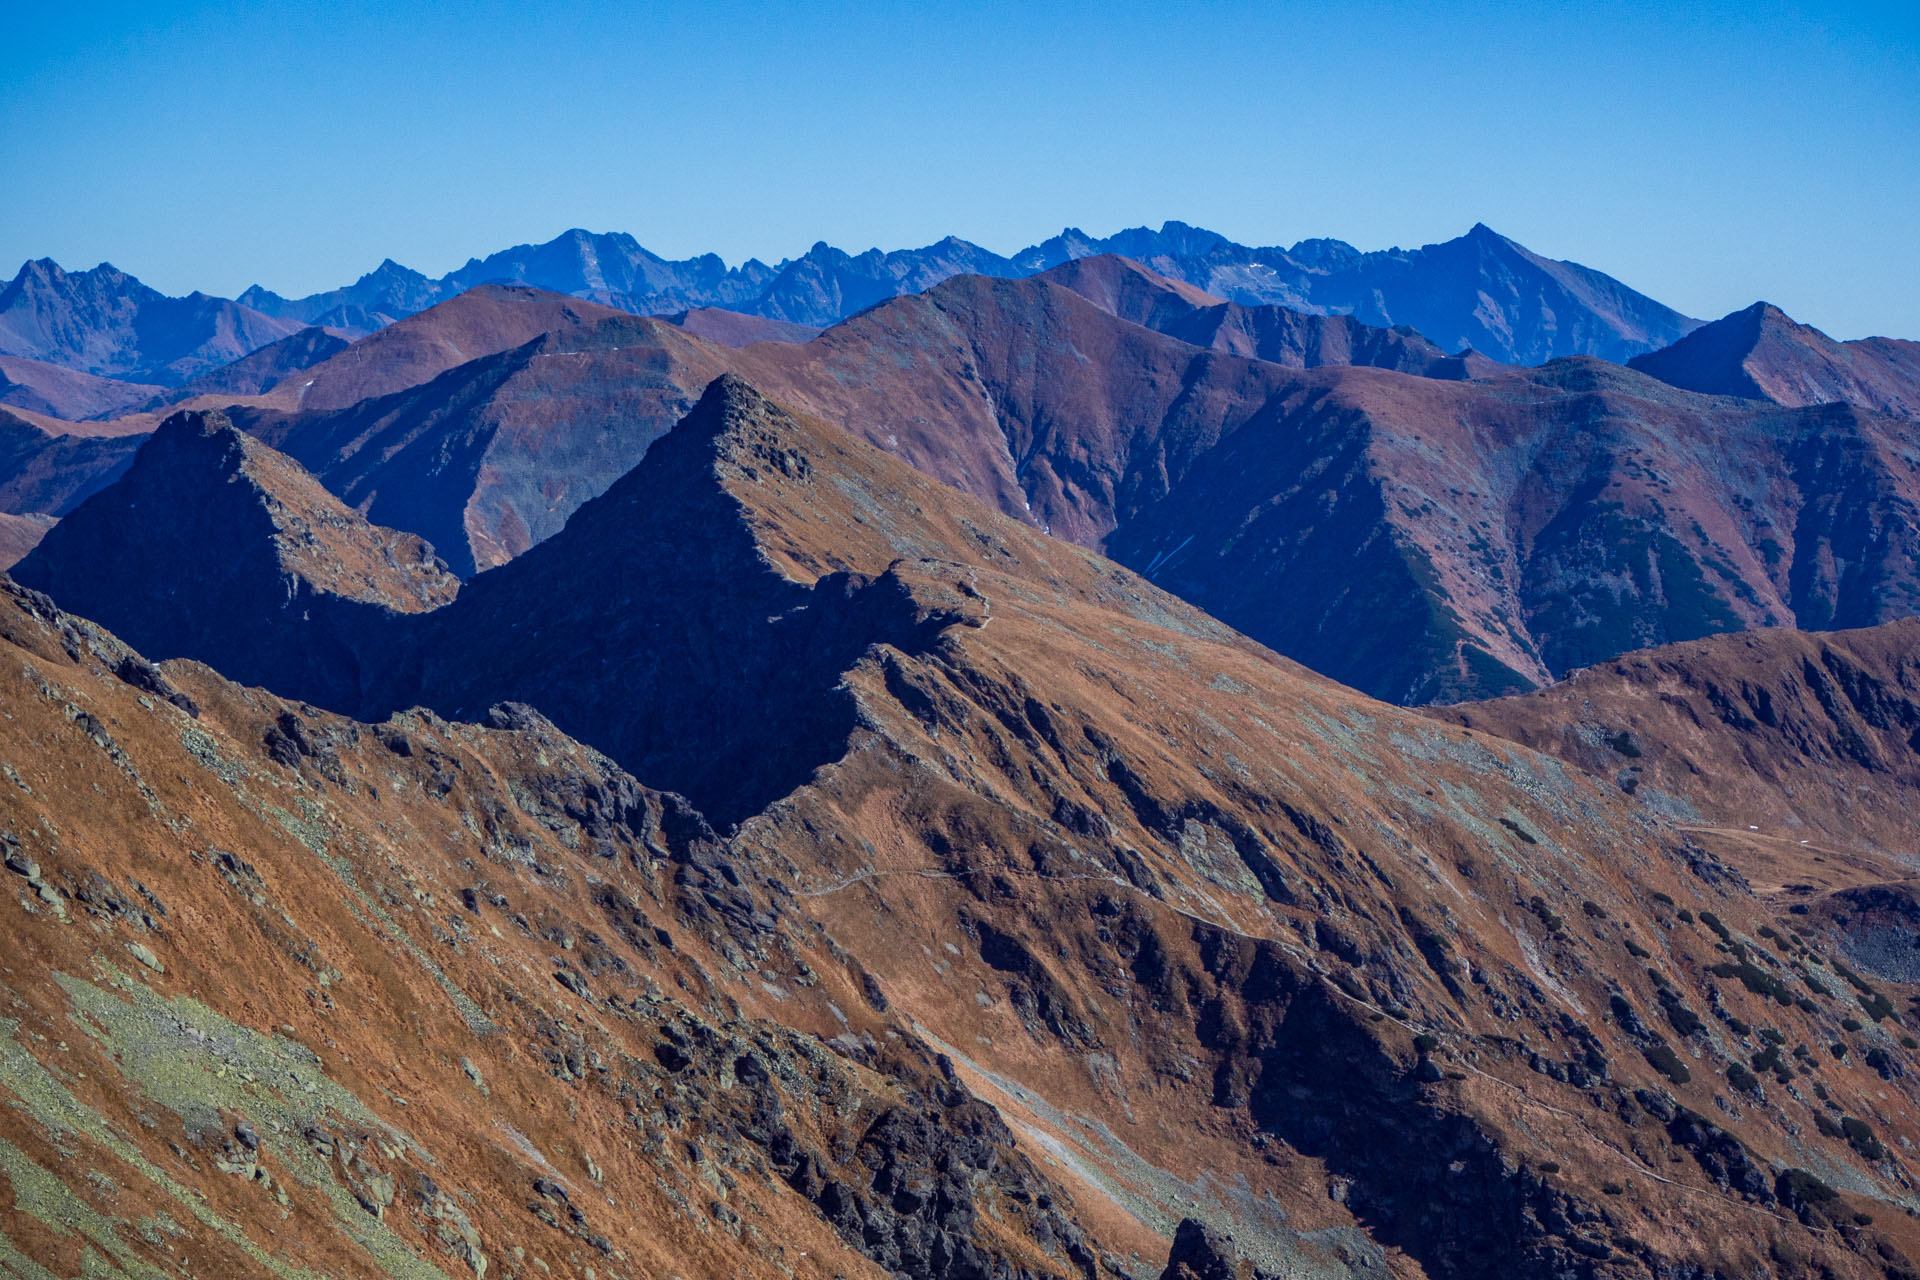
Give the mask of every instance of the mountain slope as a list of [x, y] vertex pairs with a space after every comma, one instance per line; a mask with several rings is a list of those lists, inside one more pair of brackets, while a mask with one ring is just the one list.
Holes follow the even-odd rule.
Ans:
[[0, 404], [62, 419], [76, 420], [108, 416], [143, 403], [161, 392], [159, 387], [100, 377], [43, 361], [0, 355]]
[[[155, 667], [112, 636], [0, 578], [0, 756], [10, 762], [0, 818], [9, 949], [0, 1044], [10, 1105], [0, 1110], [0, 1260], [19, 1274], [149, 1274], [319, 1276], [651, 1275], [1035, 1280], [1103, 1275], [1066, 1193], [899, 1017], [877, 1011], [842, 967], [811, 969], [808, 930], [773, 931], [764, 889], [730, 886], [724, 846], [682, 799], [650, 790], [524, 708], [502, 708], [489, 729], [412, 714], [369, 727], [235, 685], [192, 662]], [[774, 993], [739, 978], [748, 956], [788, 984]], [[1123, 1247], [1165, 1248], [1138, 1228]]]
[[90, 433], [66, 429], [77, 424], [38, 421], [27, 415], [0, 409], [0, 512], [16, 515], [42, 514], [62, 516], [124, 472], [144, 438], [141, 434]]
[[1669, 347], [1633, 358], [1630, 366], [1677, 386], [1710, 394], [1762, 399], [1790, 407], [1839, 402], [1894, 415], [1920, 418], [1920, 343], [1884, 338], [1837, 342], [1810, 326], [1800, 325], [1771, 304], [1760, 303], [1704, 326]]
[[[1127, 321], [1050, 278], [1007, 280], [968, 275], [875, 307], [809, 342], [726, 349], [659, 322], [614, 315], [447, 372], [438, 381], [332, 413], [236, 410], [236, 421], [302, 461], [350, 505], [429, 539], [462, 574], [503, 563], [558, 531], [570, 512], [634, 466], [715, 375], [733, 369], [807, 413], [841, 426], [1008, 514], [1116, 558], [1265, 643], [1377, 696], [1412, 703], [1513, 692], [1632, 648], [1754, 626], [1863, 626], [1920, 608], [1913, 566], [1920, 481], [1898, 422], [1847, 408], [1784, 409], [1700, 396], [1600, 361], [1569, 361], [1451, 381], [1333, 363], [1307, 369], [1209, 350]], [[1115, 259], [1072, 270], [1103, 303], [1173, 326], [1209, 310]], [[1273, 353], [1299, 363], [1361, 358], [1416, 364], [1424, 347], [1414, 338], [1311, 317], [1292, 333], [1317, 338]]]
[[8, 569], [34, 548], [56, 522], [56, 517], [40, 514], [19, 515], [0, 513], [0, 571]]
[[[1759, 1275], [1763, 1266], [1882, 1276], [1920, 1237], [1903, 1213], [1914, 1060], [1885, 1014], [1871, 1027], [1824, 954], [1757, 942], [1779, 931], [1734, 872], [1605, 782], [1518, 748], [1376, 703], [1303, 672], [1111, 564], [985, 508], [837, 429], [783, 412], [736, 380], [722, 380], [644, 462], [538, 549], [477, 579], [449, 606], [405, 623], [427, 642], [394, 660], [392, 699], [475, 717], [496, 697], [522, 695], [579, 736], [687, 785], [694, 805], [730, 828], [706, 853], [607, 859], [602, 877], [655, 868], [679, 885], [664, 927], [708, 939], [741, 976], [723, 989], [744, 1008], [835, 1037], [830, 1051], [862, 1064], [894, 1033], [906, 1053], [944, 1054], [950, 1082], [994, 1104], [1012, 1141], [1060, 1182], [1109, 1267], [1144, 1275], [1124, 1255], [1194, 1216], [1230, 1232], [1265, 1270], [1343, 1276]], [[629, 937], [572, 930], [559, 978], [608, 1064], [599, 1002], [647, 969]], [[775, 1144], [767, 1163], [851, 1241], [899, 1241], [897, 1229], [843, 1214], [847, 1194], [915, 1185], [879, 1171], [841, 1192]], [[472, 870], [507, 886], [578, 883], [571, 860], [513, 838], [505, 804], [488, 825], [500, 857]], [[524, 1026], [512, 965], [495, 966], [480, 1012]], [[591, 1117], [624, 1075], [588, 1081], [570, 1094]], [[1027, 1245], [1040, 1274], [1092, 1273], [1100, 1252], [1080, 1266]], [[1026, 1219], [1006, 1226], [1006, 1247], [1046, 1239]], [[509, 706], [494, 718], [538, 732], [539, 720]], [[895, 1214], [942, 1200], [919, 1192], [892, 1200]], [[711, 1103], [694, 1094], [677, 1114], [707, 1117]], [[1847, 1043], [1842, 1057], [1788, 1049]], [[925, 1263], [908, 1274], [976, 1275]]]
[[347, 338], [321, 327], [313, 326], [298, 331], [253, 352], [230, 364], [203, 374], [178, 388], [173, 399], [223, 395], [255, 396], [268, 391], [294, 374], [314, 367], [345, 351], [350, 344]]
[[729, 347], [744, 347], [763, 340], [804, 344], [820, 334], [819, 328], [709, 307], [703, 307], [660, 317], [704, 339]]
[[29, 261], [0, 292], [0, 353], [40, 360], [95, 375], [172, 386], [233, 361], [298, 329], [298, 325], [261, 314], [234, 302], [197, 293], [184, 298], [169, 298], [105, 263], [86, 272], [67, 272], [49, 260]]
[[[1872, 627], [1823, 633], [1783, 629], [1711, 638], [1624, 655], [1528, 696], [1436, 709], [1433, 714], [1556, 754], [1658, 804], [1684, 806], [1700, 823], [1739, 833], [1755, 827], [1767, 842], [1813, 840], [1821, 846], [1908, 862], [1920, 827], [1920, 621], [1906, 619]], [[1803, 864], [1797, 874], [1819, 874]]]
[[357, 694], [368, 647], [378, 647], [394, 615], [428, 609], [451, 599], [458, 585], [419, 537], [370, 524], [338, 502], [293, 462], [239, 432], [219, 413], [177, 413], [143, 444], [126, 474], [76, 507], [11, 570], [17, 583], [54, 594], [67, 605], [101, 619], [156, 656], [204, 659], [242, 682], [271, 684], [295, 697], [339, 703]]
[[[581, 322], [543, 333], [539, 306], [523, 314], [537, 335], [510, 349], [458, 365], [429, 381], [329, 412], [307, 408], [292, 414], [263, 409], [235, 410], [235, 421], [311, 469], [329, 489], [379, 522], [416, 531], [440, 548], [462, 576], [504, 562], [557, 531], [575, 508], [629, 469], [727, 364], [728, 352], [664, 321], [633, 317], [551, 294], [531, 294]], [[431, 324], [441, 307], [358, 343], [335, 361], [365, 357], [380, 377], [398, 381], [372, 344], [399, 340], [411, 324]], [[317, 370], [306, 400], [340, 385], [368, 386], [375, 378], [331, 361]], [[458, 310], [487, 291], [482, 288], [442, 305]], [[403, 366], [407, 377], [427, 367], [424, 361]], [[490, 339], [507, 332], [495, 325]]]

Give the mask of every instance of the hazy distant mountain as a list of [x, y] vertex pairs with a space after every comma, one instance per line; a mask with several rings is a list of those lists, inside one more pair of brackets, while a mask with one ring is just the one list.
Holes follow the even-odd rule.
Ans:
[[1351, 317], [1310, 314], [1279, 305], [1249, 305], [1221, 300], [1193, 286], [1156, 273], [1131, 259], [1109, 254], [1071, 260], [1039, 276], [1072, 290], [1111, 314], [1199, 346], [1298, 368], [1316, 368], [1330, 365], [1387, 368], [1422, 376], [1455, 379], [1494, 374], [1504, 366], [1472, 351], [1450, 354], [1409, 326], [1382, 328], [1361, 323]]
[[1106, 253], [1121, 254], [1220, 297], [1244, 303], [1276, 304], [1311, 313], [1346, 314], [1373, 326], [1409, 325], [1451, 352], [1467, 347], [1501, 362], [1535, 365], [1560, 356], [1593, 355], [1618, 362], [1668, 344], [1699, 323], [1599, 272], [1574, 263], [1545, 259], [1478, 223], [1463, 237], [1413, 250], [1362, 251], [1335, 239], [1304, 240], [1288, 249], [1249, 247], [1184, 223], [1167, 222], [1158, 232], [1139, 227], [1095, 240], [1074, 229], [1015, 256], [1023, 270], [1045, 270], [1071, 260]]
[[40, 360], [92, 374], [166, 386], [176, 385], [241, 357], [302, 327], [286, 319], [271, 317], [232, 301], [195, 293], [183, 298], [167, 297], [106, 263], [88, 271], [68, 272], [49, 259], [29, 261], [0, 293], [0, 353]]
[[239, 301], [274, 317], [338, 326], [371, 325], [419, 310], [480, 282], [511, 281], [591, 299], [641, 315], [714, 307], [824, 328], [894, 295], [919, 292], [958, 274], [1023, 277], [1084, 257], [1119, 253], [1224, 300], [1250, 305], [1279, 305], [1312, 314], [1347, 315], [1374, 327], [1410, 326], [1451, 353], [1466, 347], [1502, 363], [1535, 364], [1564, 355], [1595, 355], [1618, 361], [1667, 345], [1699, 324], [1595, 270], [1542, 257], [1480, 225], [1458, 239], [1417, 249], [1364, 252], [1335, 239], [1307, 240], [1288, 248], [1246, 246], [1184, 223], [1168, 222], [1157, 231], [1142, 227], [1097, 240], [1073, 228], [1007, 258], [954, 236], [918, 249], [851, 254], [819, 242], [801, 256], [771, 267], [755, 259], [730, 269], [714, 254], [674, 262], [648, 252], [632, 236], [571, 230], [543, 245], [522, 245], [476, 260], [436, 281], [388, 261], [351, 286], [299, 299], [284, 299], [256, 286]]
[[1673, 385], [1705, 393], [1768, 400], [1790, 407], [1837, 402], [1904, 416], [1920, 416], [1920, 342], [1875, 337], [1849, 342], [1836, 341], [1815, 328], [1797, 323], [1774, 305], [1761, 302], [1697, 329], [1669, 347], [1631, 359], [1630, 366]]
[[679, 311], [705, 306], [729, 307], [756, 299], [775, 271], [754, 260], [730, 270], [716, 254], [676, 262], [662, 259], [624, 233], [593, 234], [576, 228], [542, 245], [521, 245], [478, 259], [436, 280], [388, 260], [349, 286], [297, 299], [287, 299], [255, 285], [240, 296], [243, 302], [268, 314], [317, 324], [360, 319], [370, 329], [425, 309], [479, 284], [511, 282], [578, 296], [640, 314]]

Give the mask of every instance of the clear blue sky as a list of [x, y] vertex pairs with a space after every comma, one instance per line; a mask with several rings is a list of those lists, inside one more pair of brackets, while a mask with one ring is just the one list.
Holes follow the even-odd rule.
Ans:
[[1695, 315], [1715, 316], [1763, 297], [1838, 336], [1920, 336], [1920, 21], [1910, 4], [1455, 3], [966, 5], [639, 3], [50, 4], [11, 4], [0, 50], [0, 271], [40, 255], [77, 267], [108, 260], [169, 292], [234, 293], [256, 281], [289, 295], [344, 284], [388, 256], [429, 273], [573, 226], [629, 231], [658, 253], [778, 260], [822, 238], [845, 248], [918, 246], [951, 232], [1005, 253], [1073, 224], [1095, 233], [1178, 217], [1257, 244], [1328, 235], [1371, 249], [1450, 238], [1479, 220], [1543, 253], [1584, 261]]

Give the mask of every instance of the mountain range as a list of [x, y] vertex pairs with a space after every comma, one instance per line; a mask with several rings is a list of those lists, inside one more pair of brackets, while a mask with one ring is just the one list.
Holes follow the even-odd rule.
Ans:
[[[1336, 240], [1304, 241], [1290, 248], [1245, 246], [1183, 223], [1168, 222], [1158, 232], [1139, 227], [1101, 241], [1074, 229], [1006, 258], [954, 237], [920, 249], [849, 254], [822, 243], [772, 268], [754, 259], [730, 269], [714, 254], [672, 262], [649, 252], [629, 235], [570, 231], [545, 244], [515, 246], [433, 279], [388, 260], [349, 286], [292, 300], [254, 285], [233, 301], [206, 297], [166, 298], [109, 265], [70, 274], [46, 259], [28, 262], [0, 294], [0, 355], [39, 360], [91, 374], [175, 386], [305, 326], [361, 337], [484, 283], [518, 283], [645, 315], [720, 309], [806, 327], [827, 327], [894, 296], [919, 292], [960, 274], [1017, 278], [1108, 253], [1124, 255], [1227, 301], [1354, 319], [1375, 327], [1410, 326], [1455, 354], [1468, 347], [1495, 361], [1530, 364], [1577, 353], [1621, 360], [1665, 346], [1698, 323], [1589, 268], [1543, 258], [1479, 225], [1459, 239], [1417, 249], [1362, 252]], [[57, 411], [84, 417], [85, 402], [73, 399]]]
[[[522, 285], [480, 285], [352, 344], [309, 328], [179, 390], [187, 407], [225, 408], [238, 427], [292, 456], [351, 508], [432, 542], [461, 577], [505, 563], [557, 533], [572, 513], [634, 467], [716, 376], [730, 370], [1023, 521], [1109, 555], [1269, 646], [1373, 695], [1404, 703], [1448, 701], [1530, 688], [1630, 649], [1758, 626], [1863, 626], [1913, 612], [1916, 480], [1905, 407], [1918, 383], [1902, 342], [1837, 343], [1762, 308], [1711, 324], [1627, 368], [1584, 356], [1526, 369], [1444, 349], [1416, 330], [1222, 299], [1130, 259], [1100, 254], [1017, 279], [970, 274], [882, 302], [824, 332], [708, 307], [656, 319]], [[129, 450], [21, 411], [8, 514], [60, 516], [123, 469]], [[1726, 368], [1763, 365], [1773, 396], [1729, 384]], [[151, 429], [158, 412], [115, 419], [113, 440]]]
[[[1900, 1274], [1920, 1252], [1910, 1201], [1920, 1047], [1906, 1032], [1915, 930], [1901, 881], [1913, 805], [1845, 834], [1813, 828], [1865, 776], [1896, 800], [1911, 770], [1910, 623], [1825, 639], [1786, 632], [1624, 659], [1550, 692], [1422, 714], [1376, 701], [1294, 664], [1129, 570], [876, 447], [904, 420], [836, 426], [722, 372], [637, 461], [529, 550], [455, 585], [424, 546], [331, 497], [295, 461], [204, 409], [170, 415], [125, 474], [74, 509], [0, 587], [8, 972], [5, 1257], [75, 1271], [87, 1254], [196, 1274], [621, 1274], [972, 1277], [1579, 1277]], [[1048, 281], [977, 281], [956, 292], [1040, 291], [1046, 328], [1094, 363], [1096, 333], [1150, 352], [1171, 341]], [[1293, 369], [1178, 343], [1164, 348], [1230, 377], [1206, 399], [1281, 373], [1453, 390], [1476, 384], [1343, 366]], [[561, 331], [570, 345], [601, 325], [721, 352], [672, 326], [620, 316]], [[958, 304], [938, 289], [911, 303], [964, 334]], [[1744, 751], [1790, 772], [1721, 785]], [[806, 348], [760, 350], [776, 372]]]

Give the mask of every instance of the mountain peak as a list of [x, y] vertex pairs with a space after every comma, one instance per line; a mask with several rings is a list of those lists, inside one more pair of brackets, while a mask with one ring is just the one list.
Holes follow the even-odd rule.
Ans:
[[1883, 339], [1840, 343], [1814, 327], [1800, 323], [1776, 305], [1763, 300], [1699, 327], [1666, 348], [1631, 359], [1629, 367], [1690, 391], [1767, 400], [1792, 408], [1839, 401], [1877, 412], [1910, 415], [1920, 412], [1920, 344]]
[[420, 537], [370, 524], [334, 497], [293, 460], [239, 431], [223, 412], [181, 411], [163, 420], [122, 477], [80, 505], [13, 569], [15, 578], [106, 624], [153, 657], [193, 657], [300, 698], [349, 700], [359, 671], [348, 637], [379, 628], [381, 618], [433, 609], [453, 598], [459, 586]]

